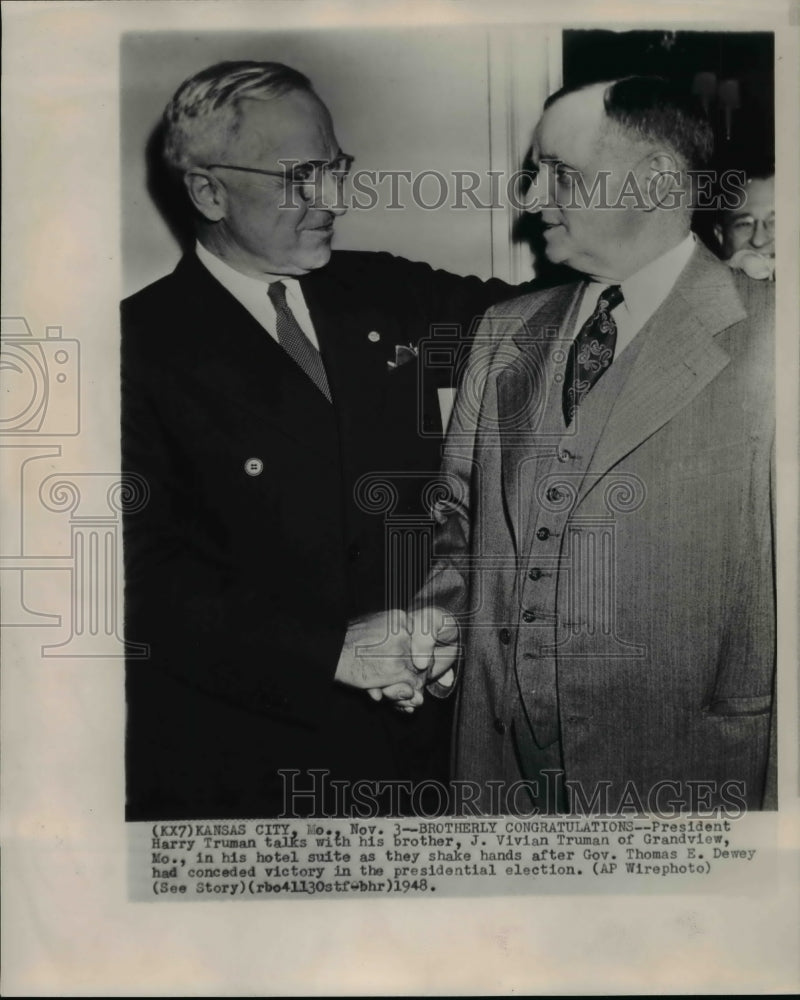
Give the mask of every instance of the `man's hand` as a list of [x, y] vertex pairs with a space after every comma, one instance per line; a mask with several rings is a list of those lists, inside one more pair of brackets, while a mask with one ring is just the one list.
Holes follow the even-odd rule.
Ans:
[[413, 664], [418, 671], [427, 671], [426, 684], [438, 679], [452, 667], [459, 654], [459, 631], [454, 617], [439, 607], [426, 607], [409, 613], [408, 618], [411, 631], [411, 648]]
[[459, 654], [459, 631], [454, 618], [439, 607], [427, 607], [408, 612], [406, 620], [410, 631], [410, 648], [413, 665], [422, 681], [411, 690], [406, 683], [387, 685], [381, 689], [372, 689], [368, 692], [375, 701], [385, 697], [394, 702], [396, 708], [410, 713], [423, 702], [423, 686], [438, 679], [450, 670]]
[[350, 623], [334, 676], [336, 680], [349, 686], [370, 691], [372, 697], [379, 701], [381, 689], [391, 686], [402, 699], [412, 700], [424, 681], [425, 673], [416, 670], [412, 661], [410, 625], [406, 612], [396, 609], [385, 612], [381, 612]]

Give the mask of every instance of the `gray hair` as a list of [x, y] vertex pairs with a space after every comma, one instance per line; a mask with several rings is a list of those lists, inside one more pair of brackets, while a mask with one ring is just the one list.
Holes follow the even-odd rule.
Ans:
[[312, 91], [312, 86], [308, 78], [297, 70], [277, 62], [234, 61], [215, 64], [183, 82], [165, 109], [163, 117], [164, 158], [169, 168], [179, 175], [191, 167], [213, 161], [221, 149], [237, 134], [241, 117], [239, 102], [244, 98], [267, 100], [280, 97], [292, 91]]

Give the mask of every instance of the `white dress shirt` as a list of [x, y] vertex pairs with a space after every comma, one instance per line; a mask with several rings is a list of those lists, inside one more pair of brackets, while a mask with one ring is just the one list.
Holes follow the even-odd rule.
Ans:
[[[695, 247], [694, 235], [690, 233], [683, 241], [636, 272], [620, 284], [624, 300], [611, 312], [617, 326], [617, 338], [614, 354], [617, 358], [643, 327], [670, 292], [689, 259]], [[583, 298], [579, 307], [573, 332], [574, 337], [595, 310], [600, 293], [614, 283], [590, 281], [585, 288]]]
[[267, 274], [257, 278], [241, 273], [209, 251], [198, 241], [195, 249], [199, 260], [209, 271], [251, 314], [273, 339], [277, 341], [276, 314], [267, 290], [270, 284], [279, 281], [285, 285], [287, 304], [301, 328], [314, 347], [319, 351], [319, 344], [309, 312], [298, 280], [290, 276]]

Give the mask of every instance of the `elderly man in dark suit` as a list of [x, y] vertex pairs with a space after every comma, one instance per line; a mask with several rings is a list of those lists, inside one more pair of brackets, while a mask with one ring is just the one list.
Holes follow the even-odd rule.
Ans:
[[[339, 147], [329, 112], [303, 75], [278, 63], [233, 63], [214, 66], [183, 83], [164, 113], [165, 160], [188, 194], [196, 224], [197, 244], [171, 274], [123, 302], [123, 470], [146, 481], [149, 503], [125, 520], [126, 631], [129, 638], [149, 646], [149, 658], [127, 663], [127, 818], [272, 816], [282, 812], [323, 813], [343, 806], [332, 782], [444, 777], [446, 728], [435, 711], [422, 721], [379, 704], [381, 687], [404, 680], [406, 693], [419, 681], [408, 661], [409, 623], [401, 611], [387, 618], [386, 607], [404, 603], [425, 576], [425, 558], [388, 558], [383, 520], [374, 510], [374, 491], [387, 490], [398, 514], [425, 536], [424, 486], [438, 468], [441, 430], [434, 399], [421, 406], [414, 346], [435, 322], [467, 326], [489, 303], [508, 296], [509, 285], [459, 277], [385, 254], [331, 252], [334, 223], [344, 209], [341, 184], [352, 160]], [[282, 770], [293, 771], [288, 788], [315, 793], [285, 802]], [[309, 771], [329, 771], [327, 782]], [[390, 795], [378, 808], [397, 805]]]
[[710, 155], [711, 130], [663, 79], [629, 78], [553, 95], [536, 128], [533, 148], [548, 258], [581, 272], [574, 283], [514, 299], [490, 310], [476, 338], [445, 446], [443, 477], [451, 496], [440, 504], [436, 562], [418, 603], [429, 606], [441, 646], [427, 680], [434, 681], [455, 662], [455, 620], [461, 623], [465, 658], [458, 681], [455, 777], [478, 782], [483, 811], [754, 809], [775, 806], [774, 666], [775, 648], [772, 489], [774, 288], [730, 271], [690, 234], [691, 205], [688, 174]]

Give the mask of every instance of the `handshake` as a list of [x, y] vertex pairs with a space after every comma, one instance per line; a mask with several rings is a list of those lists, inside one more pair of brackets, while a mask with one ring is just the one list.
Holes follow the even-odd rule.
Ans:
[[410, 712], [423, 703], [423, 690], [426, 685], [446, 674], [458, 657], [458, 627], [453, 617], [436, 606], [407, 611], [392, 609], [350, 623], [334, 677], [341, 683], [364, 690], [375, 700], [388, 699], [401, 711]]

